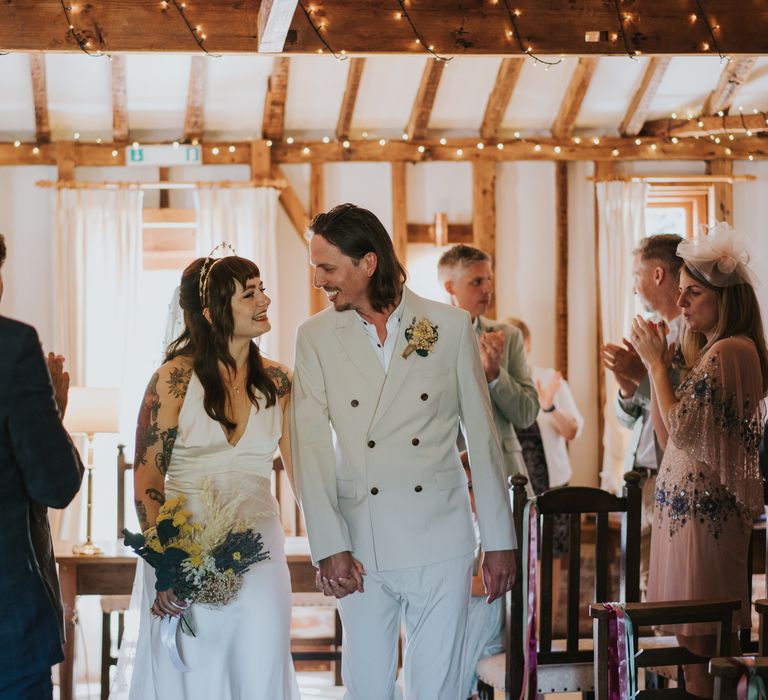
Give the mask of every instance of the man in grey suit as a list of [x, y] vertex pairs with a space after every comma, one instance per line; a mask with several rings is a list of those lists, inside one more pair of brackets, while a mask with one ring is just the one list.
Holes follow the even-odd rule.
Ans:
[[535, 421], [539, 410], [538, 394], [530, 375], [525, 354], [522, 334], [517, 328], [483, 317], [492, 302], [494, 291], [494, 281], [490, 256], [483, 251], [467, 245], [456, 245], [443, 254], [438, 263], [438, 276], [450, 298], [452, 304], [469, 312], [478, 340], [481, 359], [491, 399], [494, 421], [501, 445], [508, 477], [518, 473], [528, 476], [520, 444], [514, 428], [527, 428]]
[[[642, 496], [643, 506], [641, 532], [641, 590], [645, 592], [649, 566], [656, 477], [663, 453], [656, 439], [651, 418], [650, 384], [646, 368], [633, 348], [625, 338], [623, 346], [608, 344], [602, 348], [603, 363], [613, 372], [619, 386], [615, 409], [619, 423], [633, 431], [624, 465], [624, 472], [634, 470], [642, 474]], [[680, 268], [683, 261], [675, 253], [682, 238], [674, 234], [659, 234], [643, 238], [633, 253], [633, 290], [646, 311], [656, 313], [668, 325], [667, 344], [677, 343], [682, 318], [680, 309], [677, 305]], [[676, 386], [679, 380], [676, 372], [673, 381]]]

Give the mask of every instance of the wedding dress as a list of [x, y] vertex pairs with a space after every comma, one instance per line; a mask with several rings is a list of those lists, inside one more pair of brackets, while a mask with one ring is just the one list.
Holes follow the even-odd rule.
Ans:
[[279, 405], [267, 408], [262, 397], [259, 408], [253, 407], [245, 432], [235, 446], [229, 443], [221, 425], [206, 414], [203, 405], [203, 387], [193, 373], [179, 417], [179, 429], [165, 483], [166, 499], [183, 493], [194, 521], [200, 522], [201, 488], [207, 479], [223, 503], [235, 497], [245, 497], [237, 514], [248, 521], [256, 518], [255, 531], [261, 533], [269, 558], [254, 564], [244, 576], [243, 585], [236, 599], [223, 607], [211, 608], [196, 604], [188, 609], [196, 637], [177, 632], [176, 641], [181, 660], [188, 670], [184, 673], [176, 669], [161, 638], [161, 621], [149, 615], [155, 595], [155, 571], [140, 559], [130, 607], [138, 609], [138, 634], [133, 640], [126, 634], [119, 659], [117, 681], [110, 697], [146, 700], [300, 700], [290, 652], [291, 587], [277, 505], [270, 488], [273, 458], [282, 428], [282, 411]]

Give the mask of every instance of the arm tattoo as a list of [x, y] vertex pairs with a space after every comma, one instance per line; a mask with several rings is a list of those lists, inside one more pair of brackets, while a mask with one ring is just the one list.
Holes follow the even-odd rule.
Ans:
[[178, 432], [178, 428], [174, 427], [160, 433], [159, 436], [162, 443], [162, 449], [155, 457], [155, 465], [162, 475], [166, 476], [171, 459], [173, 449]]
[[141, 500], [135, 500], [135, 506], [141, 530], [144, 532], [150, 527], [147, 513], [146, 508], [144, 504]]
[[266, 367], [266, 372], [276, 387], [278, 398], [282, 398], [291, 392], [291, 382], [287, 373], [280, 366], [269, 365], [271, 366]]
[[171, 460], [172, 451], [179, 429], [175, 426], [167, 430], [161, 431], [157, 421], [159, 410], [161, 406], [157, 391], [158, 373], [154, 373], [147, 387], [139, 414], [136, 437], [136, 452], [134, 462], [134, 471], [147, 463], [147, 450], [160, 442], [162, 446], [160, 451], [155, 455], [154, 460], [155, 467], [164, 475], [166, 474]]
[[174, 398], [181, 399], [185, 397], [192, 374], [192, 369], [172, 368], [170, 372], [170, 376], [167, 382], [171, 394]]
[[157, 489], [153, 488], [149, 488], [144, 492], [150, 499], [157, 502], [162, 506], [165, 502], [165, 498], [164, 494]]

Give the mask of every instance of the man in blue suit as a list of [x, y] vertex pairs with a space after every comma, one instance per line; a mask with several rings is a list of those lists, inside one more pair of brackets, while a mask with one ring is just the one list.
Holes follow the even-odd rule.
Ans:
[[[64, 508], [79, 490], [83, 471], [81, 460], [61, 422], [60, 411], [65, 408], [68, 377], [62, 370], [63, 359], [52, 356], [48, 360], [56, 385], [56, 397], [36, 331], [28, 325], [0, 316], [0, 697], [4, 700], [50, 700], [52, 696], [51, 666], [63, 660], [63, 617], [46, 507]], [[0, 234], [0, 298], [3, 290], [2, 268], [6, 255], [5, 239]]]

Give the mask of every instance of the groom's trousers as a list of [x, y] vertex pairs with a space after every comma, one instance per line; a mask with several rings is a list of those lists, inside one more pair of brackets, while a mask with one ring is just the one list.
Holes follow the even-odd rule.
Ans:
[[404, 670], [406, 700], [462, 700], [463, 649], [471, 587], [471, 570], [473, 559], [472, 554], [424, 566], [380, 572], [368, 572], [364, 578], [365, 593], [356, 592], [338, 601], [344, 630], [342, 654], [342, 676], [346, 689], [345, 700], [395, 700], [400, 697], [396, 687], [398, 644], [401, 620], [405, 629]]

